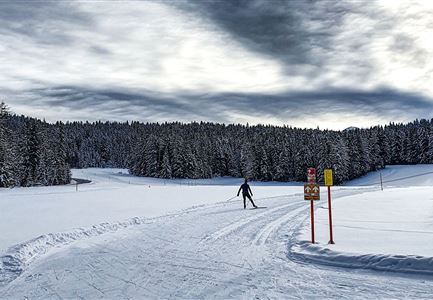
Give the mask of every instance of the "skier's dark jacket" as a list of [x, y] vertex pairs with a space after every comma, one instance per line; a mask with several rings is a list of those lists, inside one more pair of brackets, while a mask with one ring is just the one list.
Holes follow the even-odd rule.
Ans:
[[246, 183], [245, 183], [241, 185], [239, 189], [238, 194], [238, 196], [240, 192], [242, 189], [242, 194], [245, 195], [249, 195], [251, 194], [252, 196], [252, 192], [249, 185]]

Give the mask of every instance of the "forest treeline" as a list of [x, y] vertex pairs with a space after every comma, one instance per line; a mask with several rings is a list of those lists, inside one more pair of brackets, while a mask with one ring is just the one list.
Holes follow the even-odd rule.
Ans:
[[66, 143], [63, 124], [59, 123], [54, 124], [49, 124], [33, 118], [29, 118], [22, 116], [11, 116], [6, 105], [0, 102], [0, 187], [26, 186], [43, 185], [57, 185], [69, 183], [71, 179], [70, 170], [66, 153]]
[[202, 122], [185, 124], [181, 123], [99, 122], [72, 122], [51, 124], [32, 118], [10, 115], [3, 104], [0, 119], [0, 186], [19, 186], [64, 184], [70, 180], [70, 168], [105, 167], [128, 168], [133, 175], [166, 178], [208, 178], [218, 176], [233, 176], [265, 181], [305, 181], [307, 167], [316, 167], [320, 182], [325, 168], [333, 168], [334, 180], [337, 184], [360, 176], [388, 165], [403, 164], [433, 163], [433, 120], [419, 120], [406, 124], [392, 124], [364, 129], [353, 129], [342, 131], [297, 128], [284, 126], [256, 125], [228, 125]]

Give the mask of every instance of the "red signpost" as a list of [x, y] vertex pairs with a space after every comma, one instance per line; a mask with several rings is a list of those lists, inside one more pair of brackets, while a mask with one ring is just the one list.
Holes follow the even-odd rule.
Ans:
[[314, 201], [319, 200], [320, 200], [320, 187], [316, 182], [316, 169], [314, 168], [308, 168], [307, 173], [308, 184], [304, 184], [304, 200], [309, 200], [310, 202], [311, 227], [311, 240], [314, 245], [315, 242], [314, 218]]
[[[308, 168], [307, 173], [307, 177], [308, 183], [304, 184], [304, 200], [310, 201], [311, 228], [311, 241], [314, 245], [315, 241], [315, 235], [314, 212], [314, 201], [320, 200], [320, 185], [316, 183], [316, 168]], [[329, 223], [330, 237], [329, 244], [334, 244], [333, 235], [332, 217], [331, 196], [331, 187], [333, 184], [333, 173], [331, 169], [324, 169], [324, 182], [327, 187], [328, 195], [328, 203]]]
[[332, 216], [331, 198], [331, 189], [329, 185], [328, 187], [328, 205], [329, 219], [330, 235], [330, 239], [328, 243], [331, 244], [335, 244], [333, 240], [333, 233]]
[[328, 207], [329, 221], [330, 237], [329, 244], [335, 244], [333, 239], [333, 235], [332, 216], [331, 197], [331, 187], [333, 184], [333, 174], [332, 169], [325, 169], [324, 172], [324, 177], [325, 185], [327, 186], [328, 190]]
[[314, 201], [312, 200], [310, 201], [310, 205], [311, 225], [311, 241], [313, 245], [315, 242], [315, 238], [314, 221]]

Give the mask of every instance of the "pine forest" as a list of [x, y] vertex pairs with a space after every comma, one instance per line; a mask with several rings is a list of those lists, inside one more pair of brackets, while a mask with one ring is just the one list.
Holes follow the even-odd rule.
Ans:
[[107, 167], [128, 168], [133, 175], [166, 178], [209, 178], [219, 176], [231, 176], [263, 181], [305, 181], [307, 167], [317, 167], [318, 181], [322, 181], [323, 169], [332, 168], [334, 172], [334, 181], [338, 184], [361, 176], [371, 171], [380, 169], [387, 165], [433, 163], [433, 120], [419, 120], [406, 124], [392, 124], [364, 129], [351, 128], [343, 131], [312, 129], [303, 129], [284, 126], [256, 125], [229, 125], [210, 123], [188, 123], [92, 122], [57, 122], [53, 124], [33, 118], [11, 114], [5, 104], [1, 104], [0, 119], [0, 187], [67, 184], [71, 179], [70, 168]]

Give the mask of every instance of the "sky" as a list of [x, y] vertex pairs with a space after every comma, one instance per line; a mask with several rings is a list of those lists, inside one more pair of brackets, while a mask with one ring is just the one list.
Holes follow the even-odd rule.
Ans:
[[377, 1], [244, 0], [102, 1], [0, 1], [0, 101], [4, 101], [14, 113], [44, 118], [48, 121], [87, 120], [119, 121], [134, 120], [149, 122], [179, 121], [183, 122], [200, 121], [228, 123], [288, 125], [298, 127], [340, 129], [352, 126], [363, 127], [433, 117], [433, 1], [399, 0]]

